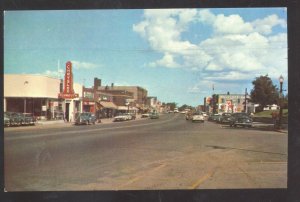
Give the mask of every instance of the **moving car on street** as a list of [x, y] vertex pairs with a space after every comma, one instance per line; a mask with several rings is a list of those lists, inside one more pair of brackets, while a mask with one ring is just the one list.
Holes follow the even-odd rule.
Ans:
[[80, 113], [76, 119], [75, 124], [76, 125], [80, 125], [84, 124], [88, 125], [90, 124], [94, 124], [96, 123], [96, 119], [95, 115], [89, 112], [82, 112], [84, 113]]
[[252, 127], [253, 122], [251, 117], [246, 113], [233, 113], [230, 119], [230, 127], [242, 126], [245, 127]]
[[192, 121], [194, 122], [199, 121], [203, 123], [204, 123], [204, 117], [202, 113], [200, 112], [194, 112], [192, 116]]

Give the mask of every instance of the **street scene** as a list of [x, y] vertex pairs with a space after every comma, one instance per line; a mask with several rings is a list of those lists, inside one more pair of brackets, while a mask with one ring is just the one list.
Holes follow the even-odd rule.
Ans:
[[287, 188], [288, 142], [288, 124], [287, 19], [286, 8], [226, 9], [148, 9], [124, 10], [8, 11], [4, 13], [4, 96], [3, 100], [4, 154], [4, 186], [6, 192], [21, 191], [153, 190], [236, 189], [268, 189]]
[[141, 118], [127, 122], [114, 122], [110, 120], [105, 120], [101, 123], [87, 126], [77, 126], [73, 124], [57, 124], [39, 125], [35, 127], [17, 128], [5, 128], [5, 184], [7, 190], [20, 191], [31, 191], [36, 190], [47, 191], [54, 190], [58, 191], [65, 190], [132, 190], [187, 189], [214, 189], [249, 188], [287, 188], [287, 133], [270, 130], [267, 125], [258, 124], [251, 128], [245, 129], [241, 127], [234, 128], [209, 121], [202, 123], [195, 123], [185, 120], [185, 115], [178, 113], [162, 114], [159, 119]]

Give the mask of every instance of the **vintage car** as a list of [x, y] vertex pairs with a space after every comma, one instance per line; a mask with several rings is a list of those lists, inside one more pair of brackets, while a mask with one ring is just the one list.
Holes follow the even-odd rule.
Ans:
[[141, 118], [148, 118], [150, 115], [150, 113], [143, 113], [141, 116]]
[[8, 126], [7, 127], [11, 126], [11, 124], [10, 113], [6, 112], [4, 114], [4, 126]]
[[218, 122], [222, 124], [226, 123], [230, 123], [230, 119], [232, 114], [230, 113], [222, 113], [222, 114], [219, 118]]
[[15, 112], [11, 112], [9, 113], [10, 121], [10, 125], [13, 126], [19, 126], [23, 125], [23, 124], [25, 121], [24, 117], [22, 113]]
[[30, 113], [23, 113], [22, 116], [23, 116], [23, 120], [22, 125], [35, 125], [36, 120], [34, 116]]
[[75, 121], [75, 125], [80, 125], [84, 124], [88, 125], [91, 124], [95, 124], [97, 120], [96, 116], [93, 114], [89, 112], [82, 112], [84, 113], [80, 113], [77, 117]]
[[194, 112], [192, 116], [192, 119], [190, 119], [194, 122], [198, 121], [203, 122], [204, 122], [204, 117], [202, 113], [200, 112]]
[[231, 128], [233, 125], [233, 127], [240, 126], [247, 127], [251, 127], [253, 126], [253, 122], [251, 117], [246, 113], [242, 113], [243, 112], [239, 113], [233, 113], [231, 116], [229, 124]]
[[115, 116], [113, 121], [115, 122], [122, 121], [127, 121], [132, 119], [132, 116], [128, 113], [120, 113], [116, 116]]

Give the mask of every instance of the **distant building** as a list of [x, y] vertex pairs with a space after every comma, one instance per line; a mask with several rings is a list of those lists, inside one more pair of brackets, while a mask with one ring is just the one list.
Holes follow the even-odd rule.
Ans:
[[[245, 94], [232, 94], [226, 93], [228, 94], [216, 94], [211, 96], [213, 97], [208, 97], [204, 98], [204, 109], [209, 112], [211, 113], [215, 113], [232, 112], [230, 113], [236, 112], [240, 112], [245, 111]], [[246, 111], [249, 112], [253, 112], [254, 107], [252, 106], [254, 105], [248, 102], [249, 97], [247, 94], [246, 100], [247, 106]]]
[[98, 86], [97, 89], [103, 92], [105, 90], [108, 92], [118, 92], [116, 91], [123, 92], [127, 92], [128, 96], [131, 92], [133, 96], [132, 98], [126, 98], [128, 103], [133, 106], [133, 105], [138, 108], [138, 109], [143, 110], [148, 108], [146, 102], [147, 104], [147, 90], [139, 86], [115, 86], [113, 83], [109, 86]]

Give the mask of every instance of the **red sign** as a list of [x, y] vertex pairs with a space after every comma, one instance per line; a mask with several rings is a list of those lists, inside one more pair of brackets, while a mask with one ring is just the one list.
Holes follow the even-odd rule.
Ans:
[[59, 93], [59, 98], [65, 98], [70, 99], [79, 97], [79, 95], [74, 93], [73, 84], [73, 79], [72, 68], [72, 64], [69, 60], [66, 64], [66, 69], [64, 83], [64, 89], [63, 93]]

